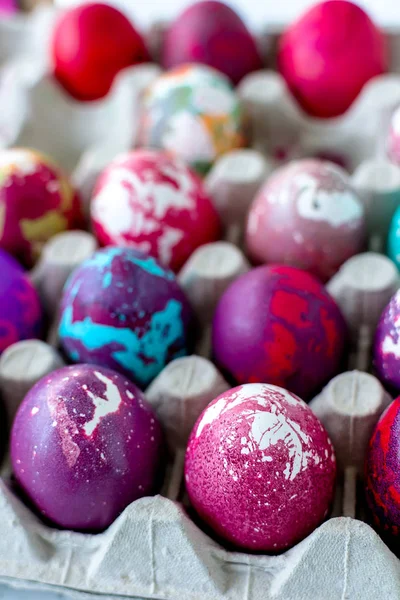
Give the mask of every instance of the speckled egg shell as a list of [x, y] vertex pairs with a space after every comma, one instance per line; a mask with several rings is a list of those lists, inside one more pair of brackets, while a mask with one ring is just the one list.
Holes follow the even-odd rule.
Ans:
[[42, 331], [42, 313], [38, 295], [28, 276], [14, 259], [4, 251], [0, 249], [0, 353], [4, 351], [7, 347], [21, 340], [39, 337]]
[[391, 117], [387, 139], [387, 153], [391, 161], [396, 164], [400, 166], [400, 105], [393, 112]]
[[29, 267], [38, 257], [45, 242], [57, 233], [81, 225], [80, 205], [77, 195], [67, 179], [49, 158], [33, 150], [27, 149], [13, 149], [0, 151], [0, 247], [8, 251]]
[[102, 245], [110, 244], [135, 247], [155, 257], [165, 266], [177, 271], [197, 247], [205, 243], [216, 241], [220, 235], [220, 225], [218, 215], [205, 191], [201, 179], [179, 159], [163, 151], [137, 150], [117, 158], [104, 171], [97, 184], [91, 206], [92, 223], [95, 234]]
[[165, 68], [169, 69], [181, 64], [195, 62], [209, 65], [228, 76], [235, 85], [246, 75], [251, 72], [262, 68], [262, 61], [255, 42], [252, 36], [239, 16], [232, 8], [219, 1], [207, 0], [198, 2], [186, 8], [168, 28], [165, 35], [162, 56], [162, 62]]
[[155, 492], [161, 464], [163, 445], [161, 427], [142, 393], [130, 382], [112, 370], [84, 364], [59, 369], [40, 380], [27, 395], [19, 409], [13, 425], [11, 440], [11, 455], [13, 470], [18, 484], [44, 517], [62, 528], [85, 531], [97, 531], [105, 528], [134, 500]]
[[229, 390], [210, 403], [199, 418], [191, 434], [186, 454], [185, 479], [190, 501], [202, 519], [221, 537], [241, 548], [274, 553], [287, 549], [311, 533], [326, 517], [333, 497], [336, 469], [336, 461], [332, 445], [322, 425], [306, 404], [296, 396], [279, 387], [265, 384], [248, 384]]
[[315, 391], [337, 373], [343, 356], [346, 338], [346, 326], [339, 308], [319, 281], [306, 272], [292, 267], [280, 266], [260, 266], [243, 275], [230, 285], [218, 304], [213, 321], [212, 343], [214, 356], [218, 365], [239, 383], [265, 382], [282, 386], [306, 399], [310, 398]]
[[66, 285], [62, 301], [59, 331], [61, 343], [69, 358], [75, 362], [88, 362], [112, 368], [126, 375], [142, 387], [148, 385], [170, 360], [188, 354], [192, 341], [192, 310], [173, 273], [161, 267], [155, 260], [134, 249], [110, 247], [97, 252], [74, 271]]
[[388, 533], [392, 536], [400, 536], [400, 404], [400, 398], [396, 398], [390, 405], [380, 418], [370, 441], [366, 463], [366, 495], [368, 503], [374, 518], [375, 523], [382, 532]]
[[238, 97], [226, 77], [217, 71], [204, 65], [190, 64], [178, 67], [161, 75], [150, 86], [146, 92], [143, 101], [143, 108], [139, 125], [138, 144], [140, 146], [166, 149], [178, 156], [200, 173], [206, 173], [216, 159], [224, 153], [243, 145], [244, 141], [242, 133], [242, 115]]
[[302, 160], [293, 162], [277, 170], [267, 181], [256, 197], [250, 209], [246, 232], [246, 241], [249, 254], [254, 261], [260, 263], [284, 263], [308, 270], [325, 282], [333, 275], [346, 260], [363, 249], [365, 241], [366, 231], [364, 207], [359, 197], [350, 185], [348, 177], [344, 170], [330, 162], [317, 160]]
[[400, 391], [400, 290], [392, 298], [382, 314], [376, 330], [374, 344], [374, 364], [377, 374], [381, 381], [392, 389]]

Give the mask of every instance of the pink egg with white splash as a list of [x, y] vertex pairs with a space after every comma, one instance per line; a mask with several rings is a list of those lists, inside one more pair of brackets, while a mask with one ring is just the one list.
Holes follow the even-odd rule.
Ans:
[[395, 164], [400, 165], [400, 106], [398, 106], [393, 112], [391, 116], [387, 138], [386, 143], [387, 154], [390, 160]]
[[191, 503], [201, 518], [221, 538], [241, 549], [275, 553], [285, 550], [309, 535], [327, 517], [333, 497], [336, 473], [336, 460], [332, 444], [323, 426], [308, 406], [297, 396], [279, 387], [268, 384], [247, 384], [227, 391], [210, 403], [200, 416], [190, 436], [185, 460], [185, 481]]
[[162, 265], [177, 272], [198, 246], [218, 240], [221, 232], [218, 215], [198, 175], [184, 164], [182, 160], [163, 151], [145, 150], [136, 150], [116, 158], [103, 172], [97, 184], [91, 206], [91, 215], [94, 232], [102, 245], [130, 246], [140, 250], [158, 259]]
[[363, 250], [366, 237], [366, 223], [363, 203], [351, 185], [347, 173], [340, 167], [330, 162], [316, 159], [308, 159], [292, 162], [274, 172], [257, 195], [250, 209], [246, 232], [246, 243], [250, 257], [257, 263], [278, 263], [292, 265], [306, 270], [320, 278], [324, 282], [333, 276], [347, 259]]
[[28, 393], [17, 412], [11, 433], [11, 460], [17, 484], [43, 517], [61, 528], [93, 532], [105, 529], [134, 500], [156, 492], [162, 470], [163, 440], [161, 428], [151, 408], [138, 388], [123, 376], [109, 369], [86, 364], [81, 364], [60, 369], [44, 377]]

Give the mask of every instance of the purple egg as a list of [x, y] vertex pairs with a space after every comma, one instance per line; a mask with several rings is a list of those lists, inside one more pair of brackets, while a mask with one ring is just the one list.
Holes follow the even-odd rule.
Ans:
[[231, 284], [220, 300], [215, 313], [213, 324], [213, 353], [220, 368], [227, 372], [239, 383], [269, 383], [283, 387], [303, 398], [307, 399], [338, 372], [343, 355], [346, 339], [346, 326], [341, 312], [333, 299], [317, 279], [305, 271], [287, 266], [261, 266], [243, 275]]
[[377, 327], [374, 343], [374, 364], [378, 377], [384, 384], [397, 391], [400, 391], [400, 290], [392, 298], [382, 314]]
[[28, 276], [16, 260], [3, 250], [0, 250], [0, 271], [1, 275], [0, 284], [0, 353], [12, 344], [21, 340], [39, 337], [42, 330], [42, 313], [38, 295]]
[[41, 379], [26, 396], [17, 413], [11, 434], [11, 457], [14, 474], [19, 485], [44, 518], [62, 528], [83, 531], [99, 531], [105, 529], [133, 501], [156, 491], [162, 463], [163, 438], [161, 428], [152, 410], [137, 387], [121, 375], [109, 369], [83, 364], [60, 369]]
[[63, 346], [71, 361], [97, 364], [117, 370], [130, 378], [141, 387], [146, 387], [168, 362], [189, 353], [193, 336], [191, 308], [173, 273], [163, 267], [154, 259], [132, 248], [108, 247], [97, 252], [74, 271], [66, 286], [63, 298], [59, 334]]

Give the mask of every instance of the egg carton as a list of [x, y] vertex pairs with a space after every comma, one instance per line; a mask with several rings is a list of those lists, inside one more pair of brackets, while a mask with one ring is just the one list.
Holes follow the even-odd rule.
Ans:
[[[385, 257], [372, 251], [349, 259], [327, 286], [341, 307], [352, 332], [347, 372], [334, 379], [310, 405], [323, 422], [335, 446], [340, 474], [331, 518], [291, 550], [277, 556], [263, 556], [227, 551], [187, 516], [183, 479], [184, 445], [197, 416], [209, 401], [229, 387], [210, 360], [210, 323], [216, 303], [228, 284], [250, 267], [240, 249], [245, 211], [266, 175], [283, 160], [313, 155], [337, 158], [352, 170], [352, 179], [366, 205], [369, 221], [371, 250], [381, 250], [389, 221], [400, 200], [400, 169], [386, 160], [383, 134], [393, 105], [400, 103], [400, 60], [391, 73], [371, 81], [347, 114], [328, 123], [304, 116], [293, 102], [280, 75], [271, 70], [247, 76], [237, 88], [247, 112], [250, 149], [230, 153], [219, 160], [205, 180], [227, 230], [226, 241], [209, 244], [195, 251], [178, 276], [201, 322], [203, 334], [194, 356], [179, 359], [167, 366], [146, 391], [165, 429], [172, 456], [161, 495], [133, 502], [103, 534], [90, 535], [48, 528], [26, 507], [7, 484], [9, 469], [4, 467], [0, 493], [0, 580], [19, 588], [63, 591], [79, 598], [156, 598], [160, 600], [298, 600], [375, 599], [380, 595], [389, 600], [400, 598], [400, 561], [365, 521], [361, 478], [366, 445], [377, 419], [390, 400], [378, 381], [369, 373], [372, 339], [379, 314], [399, 285], [397, 268]], [[108, 98], [86, 106], [69, 99], [50, 77], [45, 48], [54, 13], [47, 8], [18, 21], [0, 21], [0, 146], [29, 145], [49, 153], [70, 171], [86, 205], [98, 173], [118, 153], [133, 146], [142, 90], [161, 70], [156, 64], [127, 69], [118, 77]], [[70, 232], [58, 235], [46, 245], [42, 258], [31, 274], [49, 318], [54, 321], [47, 342], [24, 341], [8, 349], [0, 358], [0, 388], [11, 417], [33, 383], [64, 363], [57, 347], [57, 308], [65, 278], [97, 247], [94, 238], [86, 232]], [[396, 50], [400, 39], [395, 33], [389, 39]], [[269, 50], [273, 55], [275, 34], [271, 34]], [[162, 27], [151, 32], [162, 35]]]

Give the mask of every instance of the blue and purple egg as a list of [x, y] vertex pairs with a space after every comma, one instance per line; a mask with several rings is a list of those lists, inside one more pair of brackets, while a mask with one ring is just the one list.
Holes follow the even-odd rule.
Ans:
[[127, 376], [141, 387], [147, 386], [171, 360], [190, 353], [193, 337], [193, 314], [189, 303], [172, 272], [164, 268], [154, 259], [132, 248], [107, 247], [97, 252], [74, 271], [66, 285], [62, 301], [59, 331], [60, 339], [67, 356], [74, 362], [86, 362], [111, 368]]
[[40, 337], [42, 329], [42, 313], [38, 295], [28, 276], [16, 260], [3, 250], [0, 250], [0, 271], [1, 275], [0, 286], [0, 354], [4, 351], [7, 347], [21, 340]]

